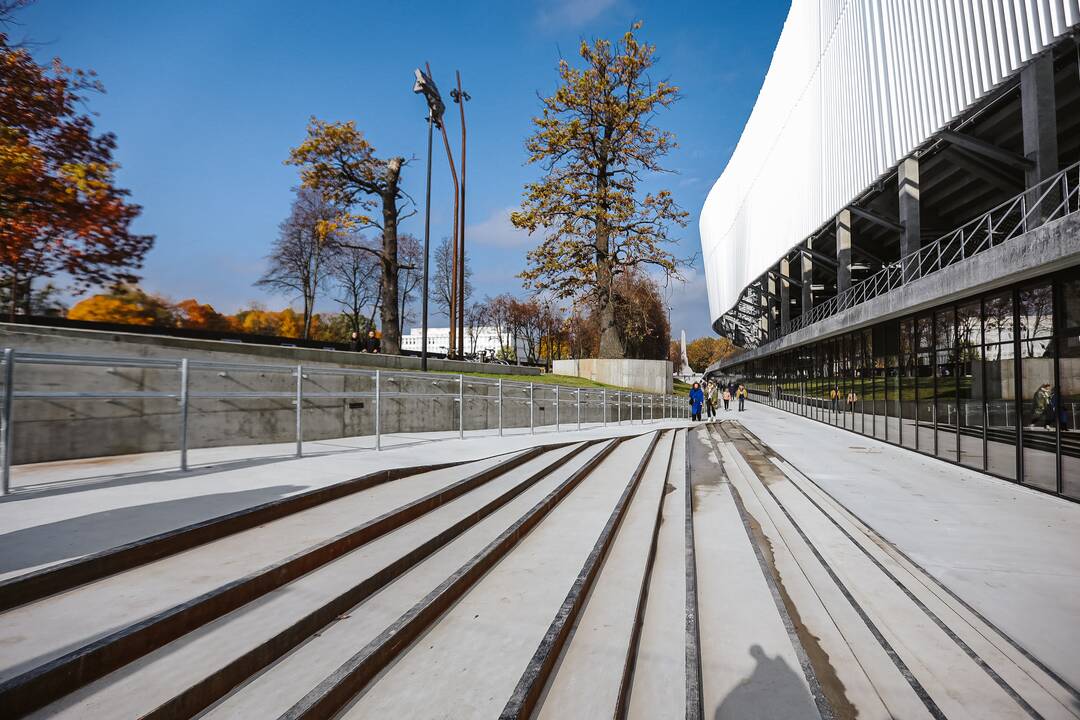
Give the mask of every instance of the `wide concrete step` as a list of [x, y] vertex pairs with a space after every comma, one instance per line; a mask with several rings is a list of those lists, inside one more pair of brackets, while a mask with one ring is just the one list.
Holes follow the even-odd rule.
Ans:
[[0, 636], [12, 639], [0, 645], [0, 703], [24, 712], [64, 695], [263, 595], [412, 520], [522, 464], [542, 450], [534, 449], [423, 473], [380, 484], [191, 549], [13, 609], [0, 615]]
[[204, 626], [43, 709], [42, 717], [187, 717], [209, 706], [313, 637], [336, 632], [341, 620], [362, 611], [353, 606], [384, 595], [387, 588], [475, 529], [491, 515], [499, 512], [588, 449], [586, 443], [548, 451], [510, 470], [473, 491], [448, 502], [409, 523]]
[[655, 718], [686, 718], [688, 675], [692, 673], [696, 687], [696, 661], [687, 662], [688, 655], [695, 659], [698, 651], [697, 633], [688, 631], [687, 615], [696, 618], [695, 578], [689, 576], [696, 571], [693, 553], [685, 551], [692, 546], [692, 517], [686, 511], [691, 503], [686, 471], [686, 431], [679, 431], [674, 438], [663, 487], [655, 547], [647, 579], [646, 593], [639, 606], [640, 626], [632, 663], [626, 717], [644, 720]]
[[[461, 569], [468, 567], [492, 550], [501, 549], [501, 554], [484, 575], [477, 575], [451, 606], [447, 604], [426, 631], [396, 650], [396, 659], [375, 682], [354, 683], [344, 700], [347, 707], [340, 717], [496, 717], [516, 694], [524, 674], [537, 665], [536, 658], [552, 633], [550, 628], [572, 589], [581, 590], [578, 579], [583, 567], [599, 559], [595, 552], [597, 539], [609, 525], [613, 509], [640, 475], [634, 471], [645, 462], [657, 436], [652, 433], [622, 442], [579, 478], [570, 478], [521, 517], [533, 526], [524, 533], [515, 532], [519, 519]], [[335, 684], [340, 685], [345, 665], [281, 717], [300, 718], [327, 717], [338, 709], [338, 703], [319, 705]], [[451, 587], [445, 582], [421, 602], [426, 605]], [[415, 692], [418, 681], [426, 689], [422, 695]], [[397, 622], [411, 617], [418, 605]], [[560, 616], [572, 623], [573, 615]], [[451, 578], [463, 576], [460, 569]]]
[[[788, 555], [790, 572], [781, 572], [784, 584], [800, 611], [821, 604], [831, 621], [814, 612], [801, 613], [812, 635], [820, 638], [829, 664], [819, 675], [834, 674], [839, 687], [854, 690], [841, 699], [861, 708], [870, 706], [874, 694], [885, 711], [895, 717], [1080, 718], [1076, 692], [933, 579], [737, 423], [723, 423], [716, 436], [735, 486], [761, 524], [776, 556]], [[802, 575], [810, 587], [789, 586], [786, 579]]]

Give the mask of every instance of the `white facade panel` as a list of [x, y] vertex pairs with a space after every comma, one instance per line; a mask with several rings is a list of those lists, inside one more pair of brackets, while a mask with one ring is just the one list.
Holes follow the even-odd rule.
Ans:
[[794, 0], [754, 107], [730, 161], [708, 195], [699, 222], [712, 321], [733, 308], [743, 289], [912, 151], [1080, 22], [1080, 0]]

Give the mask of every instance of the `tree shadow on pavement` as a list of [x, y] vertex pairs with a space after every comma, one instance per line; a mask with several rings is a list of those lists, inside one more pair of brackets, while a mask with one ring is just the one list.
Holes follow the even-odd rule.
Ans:
[[801, 675], [792, 670], [781, 656], [770, 658], [759, 645], [755, 644], [750, 648], [750, 653], [757, 663], [751, 675], [740, 682], [724, 699], [715, 711], [714, 720], [788, 720], [819, 717], [815, 704]]
[[306, 489], [300, 485], [278, 485], [269, 487], [226, 493], [217, 493], [113, 509], [35, 526], [0, 535], [0, 573], [32, 568], [87, 555], [191, 524], [263, 503]]

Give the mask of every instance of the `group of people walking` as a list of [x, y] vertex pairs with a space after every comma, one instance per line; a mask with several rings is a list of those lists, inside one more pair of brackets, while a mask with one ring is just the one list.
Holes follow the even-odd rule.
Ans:
[[715, 419], [718, 402], [722, 401], [725, 412], [729, 411], [733, 400], [738, 402], [738, 411], [744, 411], [747, 394], [745, 386], [732, 382], [725, 386], [712, 381], [706, 381], [704, 389], [699, 381], [694, 383], [689, 395], [692, 419], [699, 422], [702, 418], [703, 408], [709, 420]]

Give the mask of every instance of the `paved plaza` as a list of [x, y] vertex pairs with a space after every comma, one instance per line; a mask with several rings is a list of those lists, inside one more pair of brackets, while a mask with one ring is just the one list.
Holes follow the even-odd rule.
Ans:
[[292, 458], [285, 447], [202, 450], [187, 474], [171, 469], [167, 453], [19, 468], [17, 491], [0, 503], [3, 581], [0, 588], [0, 695], [17, 716], [66, 717], [595, 717], [620, 713], [635, 718], [1079, 717], [1080, 579], [1080, 506], [756, 403], [742, 413], [721, 411], [716, 423], [675, 421], [466, 438], [415, 435], [387, 439], [381, 452], [355, 440], [305, 446], [308, 457]]

